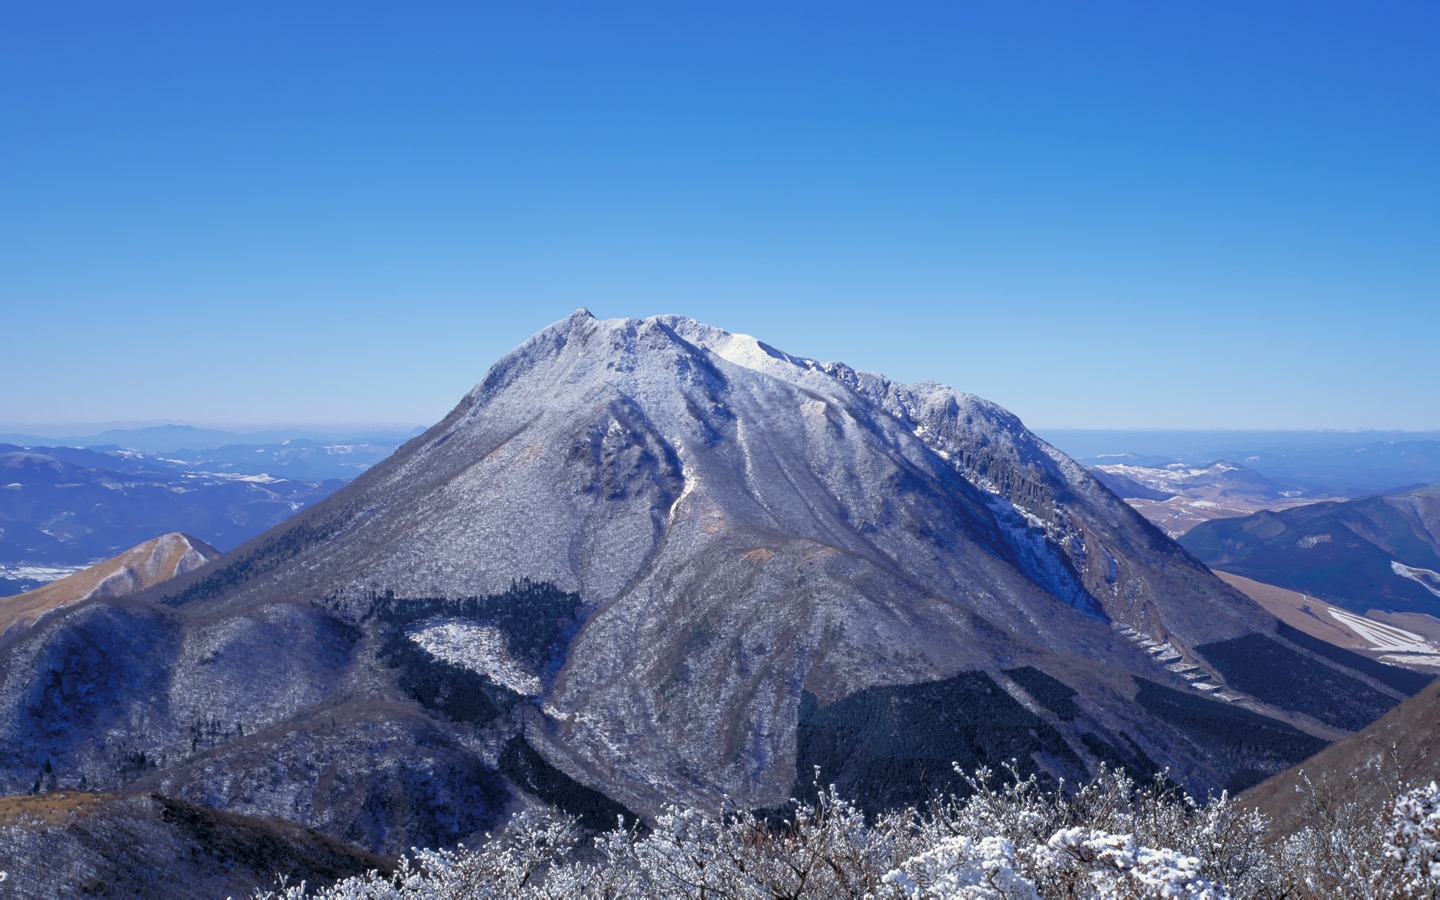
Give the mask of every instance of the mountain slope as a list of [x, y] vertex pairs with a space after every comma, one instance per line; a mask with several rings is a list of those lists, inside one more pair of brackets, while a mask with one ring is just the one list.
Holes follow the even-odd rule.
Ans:
[[180, 898], [244, 896], [257, 886], [271, 887], [277, 875], [286, 875], [292, 885], [304, 880], [314, 887], [373, 869], [388, 870], [394, 861], [368, 854], [286, 822], [223, 813], [157, 795], [122, 795], [61, 791], [33, 796], [0, 798], [0, 857], [9, 876], [4, 885], [12, 897], [127, 897]]
[[176, 532], [144, 542], [111, 559], [17, 596], [0, 599], [0, 635], [16, 627], [26, 627], [46, 612], [94, 598], [114, 598], [143, 591], [183, 573], [191, 571], [220, 556], [218, 551], [198, 539]]
[[1289, 834], [1306, 824], [1308, 798], [1312, 793], [1331, 805], [1354, 803], [1365, 809], [1379, 809], [1401, 786], [1440, 780], [1440, 758], [1433, 752], [1440, 735], [1440, 682], [1418, 693], [1363, 730], [1340, 740], [1296, 767], [1276, 775], [1248, 791], [1242, 799], [1272, 817], [1276, 834]]
[[1305, 592], [1359, 613], [1374, 610], [1423, 613], [1440, 617], [1440, 486], [1430, 486], [1395, 494], [1340, 502], [1327, 502], [1274, 513], [1265, 512], [1241, 519], [1217, 521], [1198, 526], [1181, 539], [1181, 543], [1209, 565], [1266, 583]]
[[[0, 716], [9, 784], [26, 784], [48, 759], [65, 777], [145, 785], [218, 808], [287, 817], [382, 852], [461, 839], [490, 826], [519, 791], [577, 809], [654, 815], [666, 801], [774, 807], [811, 778], [811, 763], [864, 791], [871, 806], [895, 797], [897, 772], [950, 773], [950, 761], [1019, 758], [1022, 769], [1075, 779], [1103, 762], [1143, 770], [1165, 767], [1196, 790], [1248, 784], [1382, 714], [1403, 693], [1275, 635], [1276, 619], [1227, 586], [1074, 463], [996, 405], [936, 384], [911, 385], [787, 355], [751, 339], [677, 317], [599, 321], [583, 310], [535, 336], [497, 364], [446, 419], [329, 499], [218, 561], [138, 598], [89, 603], [47, 618], [4, 651]], [[894, 735], [933, 728], [941, 704], [948, 744], [897, 741]]]

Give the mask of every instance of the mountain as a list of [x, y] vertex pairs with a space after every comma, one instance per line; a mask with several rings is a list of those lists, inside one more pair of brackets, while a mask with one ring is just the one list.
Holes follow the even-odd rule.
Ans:
[[79, 438], [73, 438], [66, 443], [82, 444], [86, 446], [117, 446], [136, 450], [156, 452], [172, 451], [185, 448], [206, 449], [242, 442], [236, 434], [222, 430], [172, 424], [129, 429], [114, 429]]
[[80, 603], [0, 643], [0, 788], [24, 791], [47, 765], [59, 786], [147, 791], [230, 812], [281, 817], [379, 853], [476, 838], [518, 802], [555, 804], [602, 828], [622, 817], [653, 817], [667, 802], [773, 808], [812, 782], [815, 768], [871, 810], [920, 798], [932, 786], [964, 790], [952, 768], [1016, 760], [1021, 771], [1076, 780], [1105, 764], [1168, 774], [1196, 790], [1250, 785], [1376, 718], [1410, 692], [1280, 636], [1276, 619], [1216, 577], [1081, 468], [996, 405], [937, 384], [903, 385], [835, 363], [817, 363], [678, 316], [600, 321], [582, 310], [538, 334], [499, 362], [444, 420], [326, 500], [216, 561], [138, 596]]
[[217, 897], [249, 895], [256, 886], [271, 887], [277, 874], [285, 874], [292, 885], [306, 880], [312, 888], [373, 869], [388, 871], [394, 863], [287, 822], [218, 812], [157, 795], [124, 795], [64, 791], [0, 799], [0, 857], [5, 867], [7, 896], [40, 897]]
[[220, 556], [218, 551], [198, 539], [176, 532], [146, 541], [113, 558], [15, 597], [0, 598], [0, 633], [28, 626], [46, 612], [94, 598], [120, 597], [147, 589], [176, 576], [195, 569]]
[[136, 451], [125, 451], [118, 448], [84, 448], [80, 447], [0, 444], [0, 454], [30, 454], [44, 456], [81, 469], [94, 469], [131, 475], [170, 476], [178, 472], [175, 464], [166, 460], [149, 457]]
[[1129, 463], [1109, 463], [1090, 467], [1095, 477], [1172, 537], [1177, 537], [1200, 523], [1214, 519], [1249, 515], [1261, 509], [1276, 510], [1306, 504], [1326, 496], [1322, 491], [1271, 479], [1251, 469], [1221, 460], [1200, 467], [1178, 463], [1145, 466]]
[[1245, 518], [1220, 520], [1195, 527], [1180, 542], [1208, 565], [1264, 583], [1301, 591], [1360, 614], [1371, 611], [1419, 613], [1440, 618], [1440, 486], [1429, 486], [1394, 494], [1340, 502], [1325, 502], [1278, 512], [1261, 512]]
[[1364, 729], [1336, 742], [1310, 759], [1255, 786], [1240, 799], [1246, 804], [1258, 808], [1272, 818], [1275, 835], [1292, 834], [1311, 819], [1310, 796], [1318, 796], [1331, 808], [1351, 803], [1363, 811], [1381, 809], [1402, 786], [1440, 780], [1440, 758], [1433, 752], [1440, 738], [1440, 684], [1433, 684]]
[[341, 481], [299, 481], [269, 476], [196, 471], [172, 462], [133, 455], [67, 448], [21, 448], [0, 444], [0, 597], [32, 588], [57, 574], [66, 574], [112, 556], [168, 530], [182, 530], [220, 548], [230, 549], [257, 535], [339, 488]]
[[1138, 499], [1159, 501], [1163, 502], [1177, 495], [1174, 493], [1149, 487], [1123, 474], [1112, 474], [1106, 467], [1090, 466], [1091, 474], [1103, 485], [1122, 499], [1129, 501]]

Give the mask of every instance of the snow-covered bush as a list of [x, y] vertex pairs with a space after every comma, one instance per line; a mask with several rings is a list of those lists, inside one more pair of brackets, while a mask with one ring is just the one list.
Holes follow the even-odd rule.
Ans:
[[883, 882], [906, 898], [929, 900], [933, 898], [951, 898], [967, 900], [1040, 900], [1034, 884], [1017, 871], [1015, 848], [1010, 841], [994, 836], [976, 840], [966, 836], [952, 836], [941, 840], [937, 846], [907, 860], [884, 876]]
[[1263, 844], [1267, 820], [1224, 795], [1201, 804], [1161, 777], [1139, 786], [1119, 771], [1105, 771], [1078, 789], [1048, 789], [1035, 778], [1002, 777], [983, 769], [969, 777], [969, 797], [938, 797], [924, 809], [905, 809], [868, 819], [856, 806], [817, 781], [812, 800], [793, 803], [784, 817], [764, 816], [740, 810], [667, 809], [650, 828], [623, 827], [588, 837], [573, 819], [553, 813], [523, 812], [479, 847], [415, 851], [392, 874], [373, 872], [313, 891], [299, 884], [256, 895], [267, 900], [411, 900], [415, 898], [773, 898], [873, 898], [877, 900], [1098, 900], [1440, 896], [1440, 789], [1434, 785], [1410, 791], [1382, 808], [1317, 801], [1310, 826], [1277, 847]]
[[1060, 868], [1073, 870], [1086, 881], [1098, 896], [1104, 900], [1155, 897], [1183, 897], [1198, 900], [1221, 900], [1229, 896], [1224, 890], [1203, 877], [1201, 860], [1170, 849], [1140, 846], [1131, 834], [1118, 834], [1074, 826], [1055, 833], [1046, 844]]
[[1432, 896], [1440, 891], [1440, 788], [1432, 781], [1426, 786], [1414, 788], [1395, 799], [1391, 811], [1387, 856], [1402, 864], [1402, 888], [1414, 896]]
[[1284, 841], [1272, 865], [1288, 883], [1288, 893], [1308, 897], [1345, 897], [1360, 900], [1387, 900], [1402, 895], [1400, 863], [1389, 854], [1387, 811], [1390, 805], [1353, 799], [1357, 794], [1350, 783], [1337, 784], [1325, 778], [1318, 786], [1303, 772], [1297, 790], [1302, 799], [1300, 817], [1307, 825]]

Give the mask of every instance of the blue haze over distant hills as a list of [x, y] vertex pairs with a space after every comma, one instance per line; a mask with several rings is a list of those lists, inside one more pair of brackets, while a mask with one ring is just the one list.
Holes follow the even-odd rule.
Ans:
[[63, 427], [47, 429], [42, 433], [0, 433], [0, 442], [25, 446], [111, 447], [151, 452], [187, 450], [207, 450], [236, 445], [267, 445], [299, 440], [335, 443], [399, 443], [422, 432], [423, 428], [410, 429], [356, 428], [346, 429], [309, 426], [267, 428], [262, 430], [240, 431], [173, 424], [134, 428], [107, 428], [97, 432]]
[[0, 435], [0, 597], [24, 591], [165, 533], [181, 530], [223, 550], [230, 550], [326, 496], [389, 455], [413, 434], [402, 431], [334, 433], [315, 429], [278, 429], [245, 433], [171, 425], [134, 429], [113, 429], [85, 436], [60, 438], [21, 434]]
[[1222, 460], [1245, 466], [1272, 478], [1328, 488], [1338, 493], [1355, 496], [1390, 492], [1404, 487], [1440, 483], [1440, 431], [1256, 431], [1036, 429], [1042, 437], [1077, 460], [1091, 464], [1128, 462], [1141, 465], [1161, 465], [1176, 462], [1199, 466]]

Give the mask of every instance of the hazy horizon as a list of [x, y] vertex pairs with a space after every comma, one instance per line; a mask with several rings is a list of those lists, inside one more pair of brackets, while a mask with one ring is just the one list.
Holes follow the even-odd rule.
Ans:
[[[51, 438], [86, 437], [105, 432], [180, 427], [244, 434], [285, 431], [342, 434], [364, 432], [387, 433], [407, 433], [428, 428], [435, 423], [398, 424], [394, 423], [272, 422], [249, 423], [161, 420], [150, 421], [57, 423], [0, 423], [0, 435], [26, 434]], [[1080, 426], [1059, 426], [1026, 423], [1026, 427], [1038, 432], [1157, 435], [1228, 435], [1402, 435], [1440, 438], [1440, 429], [1332, 428], [1225, 428], [1186, 427], [1182, 428], [1125, 427], [1095, 428]]]

